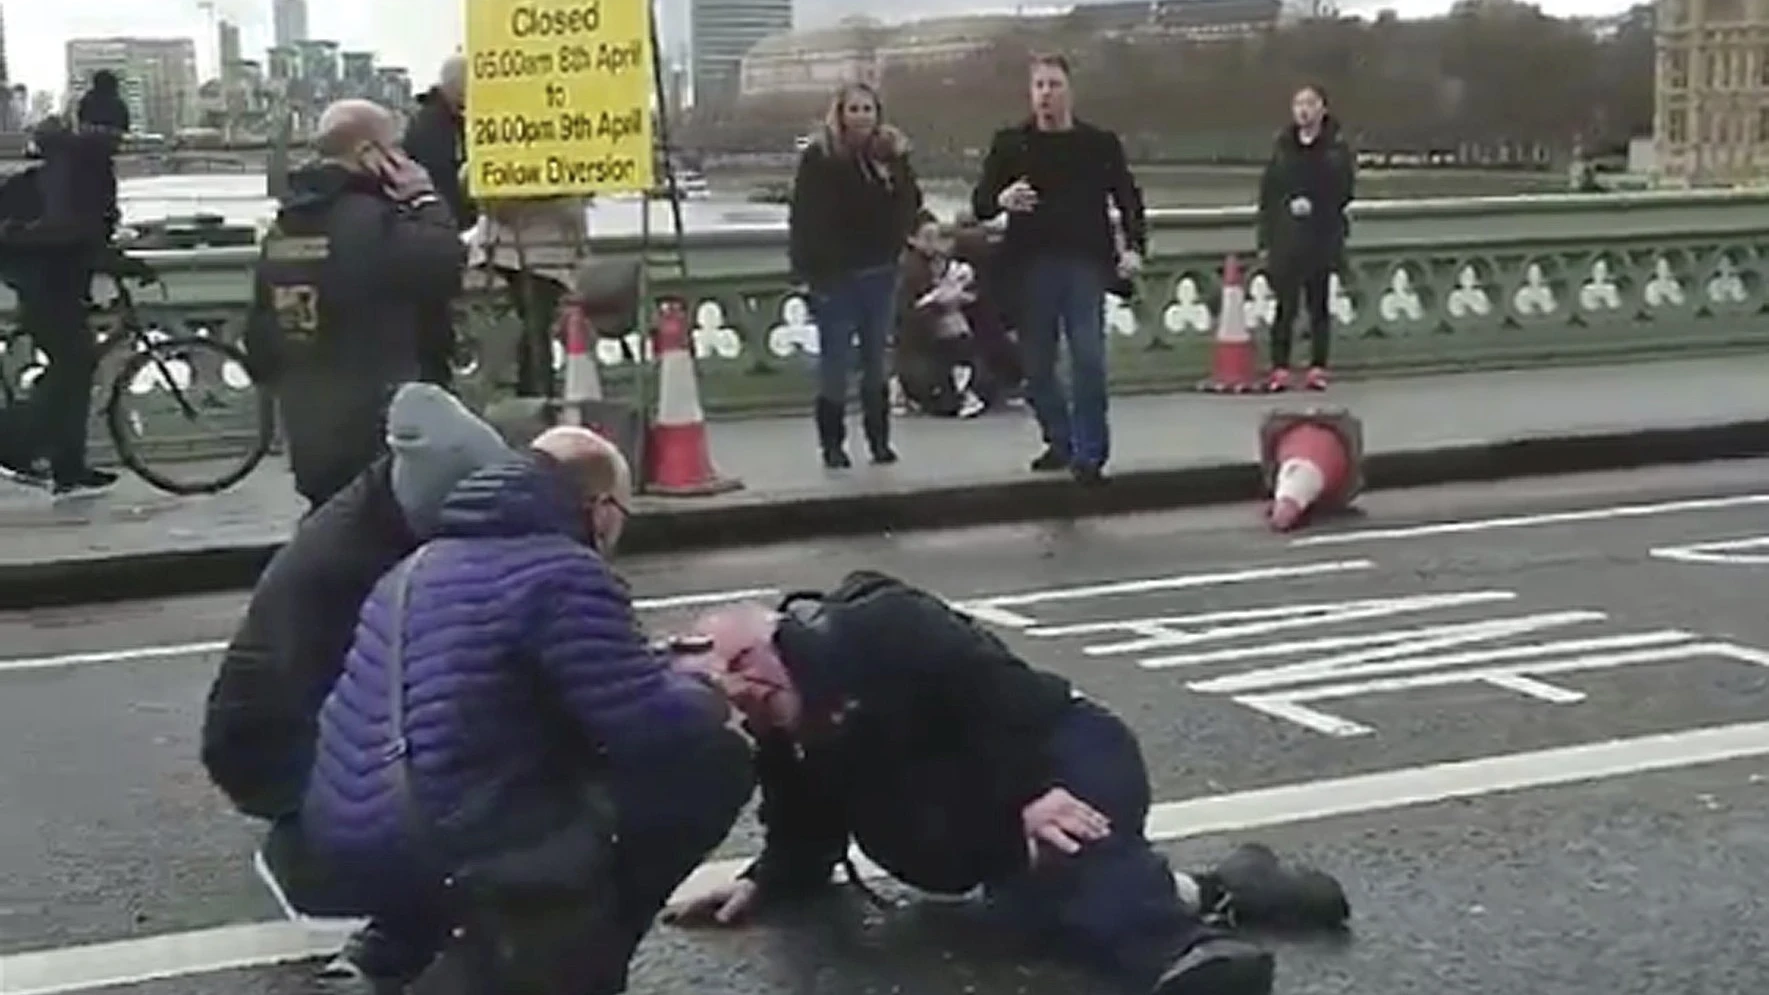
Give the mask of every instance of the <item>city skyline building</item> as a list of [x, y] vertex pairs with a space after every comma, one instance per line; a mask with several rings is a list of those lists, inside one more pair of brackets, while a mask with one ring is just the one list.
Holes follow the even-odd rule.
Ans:
[[309, 39], [309, 25], [307, 0], [272, 0], [273, 44], [277, 47], [292, 47]]
[[189, 38], [169, 39], [119, 37], [71, 40], [66, 43], [68, 105], [73, 107], [88, 90], [93, 73], [106, 69], [118, 75], [122, 97], [129, 110], [136, 133], [170, 135], [196, 124], [199, 85], [195, 41]]
[[762, 40], [792, 31], [794, 21], [794, 0], [690, 0], [690, 29], [692, 101], [697, 106], [718, 106], [734, 102], [740, 93], [742, 59]]
[[1655, 6], [1654, 160], [1662, 177], [1674, 183], [1696, 185], [1755, 181], [1769, 166], [1769, 0], [1658, 0]]

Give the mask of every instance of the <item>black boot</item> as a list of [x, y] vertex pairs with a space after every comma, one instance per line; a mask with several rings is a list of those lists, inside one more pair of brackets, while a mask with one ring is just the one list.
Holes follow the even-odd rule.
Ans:
[[1201, 906], [1206, 916], [1225, 921], [1230, 925], [1270, 930], [1338, 931], [1346, 928], [1351, 913], [1342, 885], [1331, 876], [1316, 869], [1286, 863], [1264, 844], [1242, 844], [1212, 871], [1199, 877]]
[[815, 420], [823, 463], [827, 470], [848, 469], [852, 465], [845, 451], [845, 405], [819, 397], [815, 403]]
[[1273, 987], [1274, 959], [1270, 953], [1239, 939], [1220, 937], [1203, 940], [1173, 961], [1152, 987], [1152, 995], [1270, 995]]
[[890, 411], [889, 394], [887, 390], [879, 390], [862, 395], [863, 425], [873, 463], [879, 465], [895, 464], [899, 459], [890, 444]]

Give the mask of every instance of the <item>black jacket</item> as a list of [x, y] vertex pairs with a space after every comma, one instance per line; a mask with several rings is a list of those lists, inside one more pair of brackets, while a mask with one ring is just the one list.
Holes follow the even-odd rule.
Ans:
[[[1258, 199], [1258, 248], [1280, 264], [1311, 261], [1336, 265], [1342, 256], [1349, 228], [1346, 210], [1355, 192], [1355, 159], [1335, 119], [1328, 115], [1315, 142], [1306, 148], [1299, 140], [1294, 125], [1280, 132], [1261, 178]], [[1289, 206], [1296, 197], [1307, 197], [1313, 205], [1308, 216], [1296, 217]]]
[[[259, 264], [246, 347], [256, 373], [268, 377], [276, 390], [297, 490], [316, 505], [343, 488], [374, 460], [382, 445], [381, 417], [394, 387], [419, 376], [420, 325], [435, 320], [436, 303], [457, 293], [466, 256], [451, 213], [439, 198], [417, 207], [397, 203], [382, 191], [378, 180], [326, 163], [295, 170]], [[287, 258], [278, 258], [277, 246], [303, 246]]]
[[302, 522], [292, 539], [275, 554], [254, 589], [246, 614], [225, 652], [217, 678], [209, 691], [202, 730], [201, 759], [212, 780], [242, 813], [266, 820], [298, 814], [313, 760], [318, 709], [338, 677], [354, 635], [359, 609], [377, 580], [417, 546], [390, 488], [390, 460], [385, 459]]
[[1030, 121], [997, 132], [993, 137], [972, 197], [973, 212], [982, 221], [1003, 213], [997, 201], [1002, 191], [1023, 177], [1038, 191], [1038, 205], [1031, 213], [1010, 215], [1002, 250], [1007, 257], [1020, 260], [1041, 255], [1057, 255], [1099, 260], [1108, 272], [1116, 269], [1117, 253], [1108, 211], [1108, 201], [1119, 209], [1128, 248], [1147, 254], [1147, 219], [1142, 194], [1130, 170], [1121, 140], [1115, 133], [1078, 120], [1067, 132], [1042, 132]]
[[1020, 871], [1028, 857], [1019, 815], [1025, 805], [1056, 785], [1045, 743], [1074, 700], [1067, 681], [1029, 667], [995, 637], [933, 596], [878, 573], [854, 573], [822, 601], [789, 600], [775, 642], [805, 702], [806, 720], [795, 740], [777, 733], [760, 739], [756, 761], [766, 839], [763, 853], [744, 874], [761, 885], [765, 897], [788, 897], [828, 883], [851, 838], [874, 861], [911, 886], [952, 893]]
[[860, 159], [828, 152], [822, 143], [814, 143], [801, 154], [794, 180], [789, 209], [789, 260], [793, 276], [814, 287], [858, 270], [896, 264], [922, 205], [922, 195], [903, 142], [894, 131], [880, 132], [892, 152], [880, 162], [888, 182], [872, 176]]
[[465, 129], [464, 117], [435, 89], [418, 97], [419, 109], [409, 123], [404, 137], [403, 146], [408, 155], [428, 171], [437, 192], [453, 213], [458, 230], [465, 231], [473, 227], [478, 217], [477, 207], [468, 198], [459, 172], [466, 159]]

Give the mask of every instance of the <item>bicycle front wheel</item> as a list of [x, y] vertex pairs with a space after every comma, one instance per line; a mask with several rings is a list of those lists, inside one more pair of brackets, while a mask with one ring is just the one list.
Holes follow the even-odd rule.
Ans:
[[106, 415], [109, 431], [121, 463], [159, 490], [179, 495], [211, 494], [226, 490], [249, 475], [264, 458], [273, 444], [275, 420], [272, 392], [249, 375], [244, 354], [233, 346], [206, 337], [169, 337], [139, 344], [112, 381]]

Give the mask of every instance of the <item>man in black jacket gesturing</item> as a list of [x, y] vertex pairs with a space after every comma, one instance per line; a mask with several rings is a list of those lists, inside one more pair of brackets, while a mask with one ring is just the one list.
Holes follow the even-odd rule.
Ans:
[[1223, 913], [1242, 923], [1340, 926], [1349, 915], [1339, 885], [1322, 873], [1288, 868], [1261, 846], [1244, 847], [1211, 873], [1177, 879], [1143, 834], [1151, 793], [1138, 741], [1120, 719], [1057, 676], [1030, 668], [999, 640], [934, 596], [877, 573], [858, 572], [827, 595], [793, 595], [777, 615], [753, 605], [712, 615], [701, 623], [715, 650], [702, 658], [757, 736], [764, 852], [737, 881], [673, 908], [678, 922], [732, 925], [759, 908], [804, 897], [826, 887], [853, 840], [878, 866], [927, 893], [962, 894], [980, 886], [1011, 927], [1058, 947], [1135, 989], [1163, 995], [1267, 995], [1274, 969], [1270, 954], [1203, 923], [1200, 913]]
[[[1017, 296], [1013, 315], [1025, 356], [1028, 392], [1047, 448], [1031, 465], [1037, 471], [1069, 469], [1082, 483], [1100, 483], [1110, 451], [1104, 319], [1105, 290], [1109, 283], [1138, 273], [1148, 240], [1144, 205], [1118, 135], [1074, 118], [1067, 60], [1059, 55], [1035, 58], [1030, 71], [1031, 119], [994, 135], [973, 195], [973, 212], [982, 220], [1009, 213], [1002, 260]], [[1067, 339], [1072, 378], [1073, 409], [1055, 372], [1060, 338]], [[1118, 251], [1108, 206], [1116, 206], [1125, 234], [1125, 250]]]

